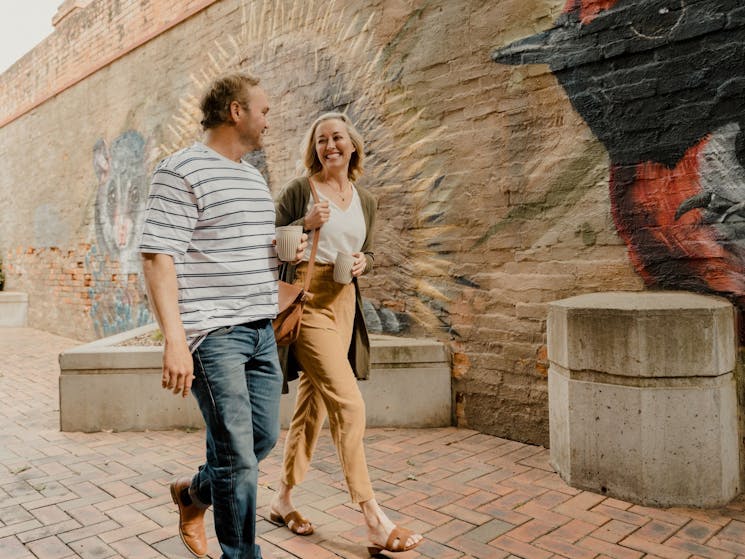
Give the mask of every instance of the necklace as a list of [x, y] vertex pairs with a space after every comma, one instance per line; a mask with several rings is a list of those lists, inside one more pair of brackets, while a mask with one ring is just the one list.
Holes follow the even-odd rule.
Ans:
[[346, 202], [347, 197], [348, 195], [346, 190], [350, 190], [351, 193], [351, 182], [348, 181], [341, 190], [333, 189], [330, 184], [326, 183], [327, 189], [340, 199], [342, 203]]
[[328, 192], [327, 196], [333, 194], [333, 196], [339, 199], [342, 203], [346, 203], [350, 193], [353, 193], [353, 183], [347, 179], [343, 187], [340, 189], [335, 188], [331, 180], [324, 180], [319, 176], [315, 177], [319, 184], [323, 186], [323, 191]]
[[347, 186], [348, 188], [349, 184], [348, 182], [341, 191], [337, 192], [338, 195], [342, 202], [345, 202], [346, 200], [346, 196], [345, 192], [347, 191]]

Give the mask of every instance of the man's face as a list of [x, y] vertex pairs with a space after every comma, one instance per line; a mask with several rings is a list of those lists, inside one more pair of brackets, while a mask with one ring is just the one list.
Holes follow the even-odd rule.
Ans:
[[260, 149], [263, 143], [262, 133], [268, 128], [267, 115], [269, 109], [269, 105], [267, 97], [263, 89], [257, 86], [247, 88], [246, 98], [249, 105], [240, 107], [240, 115], [236, 123], [237, 128], [241, 142], [247, 147], [249, 151]]

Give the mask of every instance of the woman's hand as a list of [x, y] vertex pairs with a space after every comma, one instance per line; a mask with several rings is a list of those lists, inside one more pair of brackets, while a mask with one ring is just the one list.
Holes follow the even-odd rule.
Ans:
[[355, 259], [351, 272], [353, 277], [357, 277], [361, 276], [364, 272], [367, 265], [367, 260], [365, 254], [361, 252], [351, 254]]
[[308, 244], [307, 239], [308, 241], [308, 236], [306, 233], [302, 233], [300, 243], [296, 249], [296, 259], [291, 263], [296, 266], [302, 259], [305, 253]]
[[303, 222], [303, 226], [305, 230], [313, 230], [321, 228], [323, 224], [327, 222], [330, 216], [329, 202], [325, 200], [313, 205], [309, 212], [305, 215]]

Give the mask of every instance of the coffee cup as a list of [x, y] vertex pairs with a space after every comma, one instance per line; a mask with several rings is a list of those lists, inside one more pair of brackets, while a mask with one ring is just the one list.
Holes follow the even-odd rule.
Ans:
[[302, 226], [291, 226], [284, 226], [276, 227], [276, 249], [278, 257], [281, 261], [292, 262], [297, 259], [297, 251], [300, 244], [303, 232]]
[[343, 284], [347, 284], [351, 282], [353, 277], [352, 274], [352, 268], [355, 261], [355, 257], [349, 253], [338, 252], [337, 255], [334, 266], [333, 275], [336, 282]]

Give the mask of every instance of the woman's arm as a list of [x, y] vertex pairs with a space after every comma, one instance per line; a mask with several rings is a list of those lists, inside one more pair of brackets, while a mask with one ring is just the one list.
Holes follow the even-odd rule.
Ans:
[[296, 178], [285, 185], [278, 196], [275, 205], [276, 216], [275, 221], [275, 226], [297, 225], [304, 226], [305, 208], [303, 201], [302, 183], [300, 179]]

